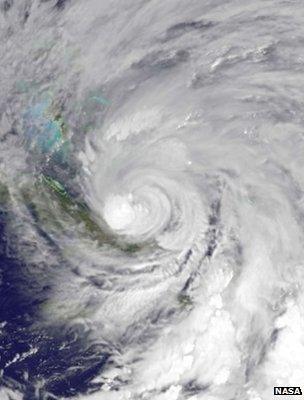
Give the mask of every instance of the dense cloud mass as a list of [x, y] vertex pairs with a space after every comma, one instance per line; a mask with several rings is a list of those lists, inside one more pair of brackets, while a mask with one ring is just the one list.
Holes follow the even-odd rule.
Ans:
[[303, 69], [304, 5], [302, 0], [65, 0], [1, 0], [0, 5], [0, 252], [0, 400], [55, 400], [73, 398], [80, 400], [270, 400], [274, 386], [301, 386], [304, 368], [304, 272], [303, 268], [304, 250], [304, 82]]

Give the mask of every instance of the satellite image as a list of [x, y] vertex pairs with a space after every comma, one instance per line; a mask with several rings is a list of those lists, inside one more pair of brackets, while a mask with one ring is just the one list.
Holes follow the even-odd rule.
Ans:
[[304, 0], [0, 0], [0, 400], [262, 400], [289, 399], [289, 394], [301, 399], [304, 381]]

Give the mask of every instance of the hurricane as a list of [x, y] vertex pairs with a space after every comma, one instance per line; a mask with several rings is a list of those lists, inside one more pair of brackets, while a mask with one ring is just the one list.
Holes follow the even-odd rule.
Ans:
[[299, 0], [187, 0], [1, 0], [0, 5], [0, 322], [0, 400], [267, 400], [273, 397], [273, 387], [302, 386], [304, 363], [304, 245], [304, 84], [303, 71], [304, 3]]

